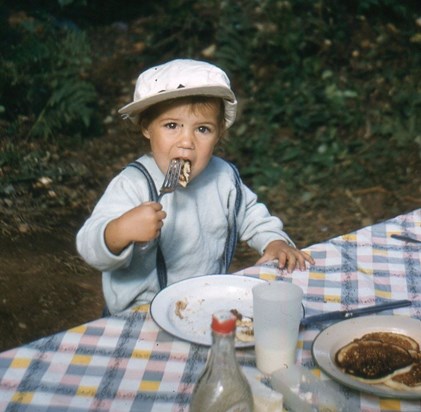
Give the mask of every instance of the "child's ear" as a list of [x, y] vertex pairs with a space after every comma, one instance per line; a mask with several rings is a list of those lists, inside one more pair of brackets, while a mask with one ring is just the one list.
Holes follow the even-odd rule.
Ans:
[[141, 133], [145, 138], [150, 140], [150, 134], [147, 127], [142, 123], [140, 125], [140, 129]]
[[150, 140], [150, 134], [148, 130], [149, 129], [144, 129], [142, 128], [141, 132], [143, 136], [144, 137], [149, 140]]

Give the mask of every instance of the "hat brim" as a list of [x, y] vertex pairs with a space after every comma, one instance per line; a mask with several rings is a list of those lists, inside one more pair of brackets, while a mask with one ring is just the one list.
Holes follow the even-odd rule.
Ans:
[[234, 94], [229, 88], [214, 86], [211, 87], [181, 88], [176, 90], [166, 91], [151, 96], [138, 101], [135, 101], [119, 109], [118, 112], [122, 115], [137, 123], [140, 114], [145, 110], [155, 104], [171, 99], [181, 97], [202, 95], [212, 97], [219, 97], [224, 100], [225, 108], [225, 119], [227, 128], [231, 126], [235, 119], [236, 111], [235, 107], [237, 102]]

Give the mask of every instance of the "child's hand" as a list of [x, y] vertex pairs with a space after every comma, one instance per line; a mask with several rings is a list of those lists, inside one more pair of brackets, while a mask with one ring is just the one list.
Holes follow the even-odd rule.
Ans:
[[290, 274], [294, 269], [306, 270], [306, 262], [313, 264], [315, 263], [312, 257], [308, 254], [295, 248], [290, 246], [284, 241], [280, 240], [270, 242], [264, 252], [263, 256], [255, 264], [261, 264], [268, 261], [277, 259], [279, 268], [284, 269], [285, 267]]
[[108, 224], [105, 231], [105, 241], [110, 251], [115, 254], [119, 254], [123, 250], [132, 242], [145, 243], [151, 241], [159, 236], [166, 214], [162, 209], [161, 204], [156, 202], [147, 202], [130, 210]]

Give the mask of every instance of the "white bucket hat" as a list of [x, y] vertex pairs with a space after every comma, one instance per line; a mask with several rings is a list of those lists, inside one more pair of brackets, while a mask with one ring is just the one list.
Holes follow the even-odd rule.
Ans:
[[137, 124], [139, 115], [142, 111], [155, 104], [166, 100], [179, 97], [200, 95], [218, 97], [222, 98], [225, 106], [225, 122], [227, 129], [233, 124], [236, 116], [237, 104], [236, 98], [230, 87], [230, 82], [224, 71], [214, 65], [205, 62], [187, 59], [176, 59], [164, 64], [153, 67], [140, 74], [137, 80], [134, 93], [133, 102], [119, 109], [119, 113], [122, 114], [123, 118], [128, 118]]

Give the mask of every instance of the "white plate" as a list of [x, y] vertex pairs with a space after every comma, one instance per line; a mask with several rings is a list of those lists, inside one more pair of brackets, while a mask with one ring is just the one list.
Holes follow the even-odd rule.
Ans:
[[[150, 310], [152, 318], [162, 329], [179, 338], [190, 342], [207, 346], [211, 345], [211, 336], [210, 327], [212, 314], [219, 310], [226, 310], [237, 309], [243, 316], [253, 317], [253, 306], [252, 287], [267, 281], [261, 279], [237, 275], [220, 275], [210, 275], [191, 278], [172, 284], [161, 291], [156, 295], [151, 304]], [[182, 312], [183, 319], [176, 314], [176, 301], [184, 301], [188, 304]], [[252, 347], [255, 343], [236, 341], [236, 347]]]
[[394, 390], [385, 385], [379, 384], [368, 384], [358, 381], [340, 370], [336, 365], [334, 360], [336, 352], [354, 339], [361, 337], [366, 333], [379, 331], [400, 333], [409, 336], [417, 341], [421, 345], [421, 321], [411, 318], [403, 316], [380, 316], [367, 316], [343, 321], [332, 325], [323, 330], [315, 339], [312, 346], [312, 353], [313, 357], [320, 369], [333, 379], [348, 387], [377, 396], [387, 398], [414, 399], [421, 399], [421, 394], [416, 392]]

